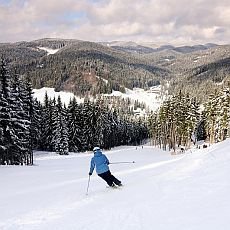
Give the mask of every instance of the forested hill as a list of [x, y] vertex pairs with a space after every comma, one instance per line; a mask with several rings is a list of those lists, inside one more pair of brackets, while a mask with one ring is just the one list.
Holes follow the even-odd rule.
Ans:
[[[39, 88], [45, 86], [54, 87], [58, 90], [68, 90], [73, 92], [77, 95], [81, 95], [103, 93], [110, 93], [112, 89], [117, 90], [124, 91], [124, 86], [131, 89], [134, 87], [148, 87], [159, 84], [160, 81], [168, 76], [170, 71], [164, 68], [155, 66], [154, 63], [147, 63], [144, 58], [125, 52], [114, 49], [97, 43], [75, 40], [51, 39], [44, 39], [31, 42], [23, 42], [11, 44], [0, 44], [0, 54], [3, 54], [10, 62], [12, 69], [17, 69], [18, 73], [22, 75], [29, 75], [35, 88]], [[48, 56], [44, 48], [56, 49], [57, 52]]]
[[[70, 91], [79, 96], [94, 95], [101, 93], [109, 93], [113, 90], [125, 91], [125, 87], [131, 89], [135, 87], [145, 88], [146, 89], [152, 86], [165, 83], [169, 81], [170, 83], [169, 93], [173, 94], [177, 93], [179, 89], [185, 92], [191, 92], [191, 87], [193, 87], [193, 96], [198, 96], [200, 101], [205, 100], [206, 95], [210, 94], [214, 88], [218, 87], [216, 83], [225, 82], [229, 79], [230, 61], [230, 45], [221, 45], [211, 44], [175, 47], [170, 45], [166, 45], [158, 47], [153, 43], [118, 42], [109, 42], [99, 43], [84, 41], [73, 39], [51, 39], [46, 38], [29, 42], [5, 43], [0, 45], [0, 55], [8, 59], [9, 65], [11, 70], [21, 75], [29, 76], [32, 82], [33, 88], [50, 87], [54, 87], [57, 91], [62, 90]], [[206, 93], [202, 90], [206, 85]]]

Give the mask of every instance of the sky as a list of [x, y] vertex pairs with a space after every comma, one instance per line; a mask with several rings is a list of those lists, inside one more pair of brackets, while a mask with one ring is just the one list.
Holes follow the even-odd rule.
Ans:
[[152, 42], [156, 44], [203, 44], [208, 43], [229, 44], [230, 30], [230, 0], [136, 0], [67, 0], [63, 1], [51, 0], [0, 0], [0, 42], [4, 42], [29, 41], [42, 38], [62, 38], [77, 39], [91, 41], [123, 41]]

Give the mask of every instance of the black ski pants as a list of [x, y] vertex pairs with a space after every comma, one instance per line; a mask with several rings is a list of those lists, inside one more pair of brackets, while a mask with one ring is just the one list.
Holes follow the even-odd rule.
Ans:
[[108, 170], [108, 171], [97, 175], [99, 176], [106, 181], [109, 186], [113, 186], [113, 182], [114, 183], [117, 185], [121, 184], [121, 181], [120, 181], [111, 174], [110, 170]]

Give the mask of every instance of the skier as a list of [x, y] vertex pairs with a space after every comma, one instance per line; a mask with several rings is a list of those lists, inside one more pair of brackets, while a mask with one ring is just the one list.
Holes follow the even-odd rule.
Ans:
[[107, 157], [104, 155], [99, 147], [94, 147], [93, 149], [94, 155], [91, 160], [89, 175], [90, 176], [91, 176], [94, 170], [95, 166], [96, 166], [96, 171], [99, 177], [100, 177], [105, 180], [110, 187], [115, 187], [115, 185], [119, 186], [123, 186], [122, 185], [121, 181], [120, 181], [112, 175], [109, 169], [108, 164], [109, 166], [109, 161]]

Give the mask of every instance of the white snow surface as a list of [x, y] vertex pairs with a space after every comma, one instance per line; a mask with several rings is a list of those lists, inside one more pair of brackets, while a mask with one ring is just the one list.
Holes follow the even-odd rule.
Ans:
[[72, 154], [68, 156], [60, 156], [53, 153], [43, 152], [35, 152], [35, 166], [0, 166], [1, 193], [0, 198], [0, 230], [112, 230], [211, 230], [228, 230], [230, 223], [229, 215], [230, 211], [230, 139], [223, 142], [213, 145], [205, 149], [197, 149], [187, 150], [185, 154], [173, 155], [151, 146], [137, 147], [129, 146], [116, 148], [104, 152], [111, 162], [130, 161], [136, 161], [132, 164], [110, 164], [110, 171], [121, 180], [124, 186], [117, 189], [107, 188], [105, 182], [94, 173], [91, 177], [88, 196], [86, 192], [88, 179], [89, 163], [92, 156], [90, 152], [86, 153]]
[[80, 103], [82, 103], [84, 100], [84, 98], [76, 97], [73, 93], [61, 91], [59, 92], [55, 92], [54, 88], [42, 87], [44, 88], [38, 89], [33, 89], [33, 96], [39, 101], [42, 103], [44, 102], [45, 95], [47, 92], [48, 97], [52, 99], [54, 98], [57, 99], [59, 95], [61, 98], [62, 103], [65, 103], [63, 104], [68, 105], [70, 101], [71, 98], [72, 100], [74, 96], [75, 97], [77, 102]]
[[39, 47], [37, 48], [43, 50], [47, 52], [47, 55], [54, 54], [60, 50], [61, 49], [53, 49], [45, 47]]
[[[138, 100], [139, 102], [143, 102], [148, 106], [150, 110], [154, 111], [158, 109], [162, 103], [164, 99], [164, 98], [160, 97], [160, 93], [161, 89], [160, 86], [155, 86], [157, 87], [152, 87], [150, 90], [146, 91], [144, 89], [136, 88], [133, 90], [126, 89], [126, 93], [122, 93], [119, 91], [113, 91], [113, 93], [109, 94], [104, 94], [105, 96], [109, 96], [113, 97], [114, 96], [124, 98], [131, 98], [129, 99], [133, 101], [133, 104], [135, 100]], [[52, 98], [52, 100], [55, 96], [56, 100], [60, 94], [61, 99], [64, 104], [68, 105], [71, 98], [75, 97], [78, 103], [82, 103], [84, 102], [84, 98], [76, 97], [73, 93], [61, 91], [59, 92], [55, 92], [54, 88], [42, 87], [44, 88], [38, 89], [34, 89], [33, 92], [34, 97], [37, 98], [42, 104], [44, 101], [45, 93], [47, 93], [48, 97]], [[145, 111], [141, 111], [144, 113], [145, 115]]]
[[[154, 111], [158, 109], [163, 102], [163, 101], [165, 98], [160, 97], [161, 86], [154, 86], [156, 87], [151, 87], [151, 89], [146, 91], [143, 89], [139, 88], [135, 88], [132, 90], [126, 88], [126, 93], [123, 93], [119, 91], [114, 91], [110, 94], [105, 94], [103, 95], [111, 96], [115, 96], [125, 98], [129, 98], [134, 101], [137, 100], [146, 104], [147, 108], [148, 106], [150, 110]], [[155, 92], [152, 90], [155, 89]]]

